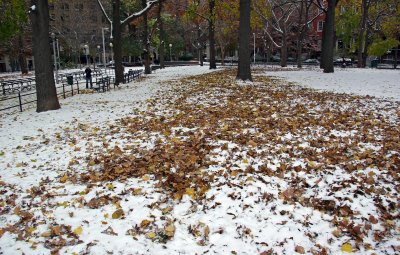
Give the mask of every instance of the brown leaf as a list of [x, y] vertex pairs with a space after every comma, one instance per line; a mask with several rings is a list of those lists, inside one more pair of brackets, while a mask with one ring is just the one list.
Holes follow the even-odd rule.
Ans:
[[296, 244], [295, 250], [296, 252], [301, 254], [305, 254], [305, 250], [304, 247], [297, 245]]

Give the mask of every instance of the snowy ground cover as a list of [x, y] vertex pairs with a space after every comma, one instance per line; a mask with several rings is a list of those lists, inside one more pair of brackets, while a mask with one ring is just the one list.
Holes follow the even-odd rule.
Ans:
[[285, 254], [398, 254], [400, 250], [399, 189], [400, 142], [399, 137], [399, 101], [312, 90], [265, 76], [265, 70], [254, 73], [254, 83], [236, 83], [233, 69], [209, 73], [208, 67], [176, 67], [158, 71], [145, 79], [108, 93], [75, 96], [61, 101], [62, 110], [43, 113], [31, 111], [4, 117], [0, 120], [0, 252], [7, 254]]
[[324, 74], [322, 70], [318, 68], [306, 68], [302, 70], [293, 69], [297, 71], [279, 71], [267, 72], [268, 75], [274, 76], [312, 88], [322, 90], [332, 91], [338, 93], [350, 93], [358, 95], [368, 96], [383, 97], [400, 101], [400, 69], [372, 69], [368, 68], [364, 69], [354, 68], [336, 68], [334, 73]]

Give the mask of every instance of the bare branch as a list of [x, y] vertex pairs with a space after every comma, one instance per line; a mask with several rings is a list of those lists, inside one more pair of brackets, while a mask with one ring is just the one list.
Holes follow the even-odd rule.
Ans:
[[98, 3], [100, 7], [103, 14], [106, 18], [109, 23], [112, 24], [112, 21], [107, 14], [101, 2], [99, 1], [101, 0], [97, 0]]

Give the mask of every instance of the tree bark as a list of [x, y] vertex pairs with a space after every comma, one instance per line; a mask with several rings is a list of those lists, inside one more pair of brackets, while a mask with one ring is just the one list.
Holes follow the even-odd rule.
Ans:
[[24, 74], [28, 74], [28, 69], [25, 52], [24, 50], [25, 48], [23, 42], [22, 34], [21, 33], [18, 37], [18, 41], [19, 53], [18, 57], [19, 59], [19, 63], [21, 68], [21, 72], [24, 76]]
[[204, 65], [203, 58], [202, 46], [203, 46], [201, 42], [200, 43], [201, 39], [201, 32], [200, 25], [198, 25], [197, 33], [198, 43], [198, 48], [199, 62], [200, 66], [203, 66]]
[[216, 61], [215, 56], [216, 58], [215, 41], [215, 0], [209, 0], [209, 10], [210, 16], [208, 20], [209, 28], [209, 35], [210, 59], [210, 69], [216, 69]]
[[327, 10], [325, 22], [323, 31], [324, 33], [322, 55], [322, 62], [323, 68], [324, 73], [334, 73], [333, 59], [335, 40], [335, 9], [337, 1], [338, 0], [329, 0], [328, 3], [328, 10]]
[[248, 80], [252, 81], [251, 71], [250, 64], [250, 50], [249, 46], [250, 40], [250, 12], [251, 0], [240, 0], [240, 14], [239, 37], [239, 55], [238, 70], [236, 79], [239, 79], [244, 81]]
[[365, 66], [363, 64], [363, 56], [365, 53], [363, 52], [364, 48], [363, 49], [363, 44], [366, 40], [365, 35], [366, 24], [368, 16], [368, 0], [362, 0], [362, 17], [360, 25], [359, 33], [358, 38], [358, 56], [357, 54], [358, 61], [358, 65], [357, 63], [358, 68], [365, 68]]
[[[143, 16], [143, 39], [142, 37], [143, 42], [144, 50], [143, 54], [145, 70], [145, 74], [151, 74], [150, 61], [150, 42], [148, 34], [148, 20], [147, 11]], [[145, 8], [147, 4], [146, 5], [146, 0], [142, 0], [142, 7]]]
[[122, 25], [120, 25], [120, 4], [121, 6], [120, 0], [113, 0], [112, 8], [113, 16], [112, 14], [113, 24], [113, 43], [114, 64], [115, 68], [115, 85], [119, 85], [120, 83], [124, 83], [124, 69], [122, 65]]
[[163, 21], [162, 16], [162, 2], [159, 2], [158, 5], [158, 13], [157, 13], [159, 25], [159, 37], [160, 41], [159, 60], [160, 67], [161, 69], [165, 68], [164, 57], [165, 59], [165, 34]]
[[51, 56], [49, 33], [49, 17], [48, 0], [31, 0], [31, 5], [36, 7], [35, 10], [30, 12], [33, 40], [33, 53], [35, 61], [35, 78], [36, 84], [37, 106], [37, 112], [42, 112], [50, 110], [56, 110], [60, 108], [55, 85], [53, 70]]

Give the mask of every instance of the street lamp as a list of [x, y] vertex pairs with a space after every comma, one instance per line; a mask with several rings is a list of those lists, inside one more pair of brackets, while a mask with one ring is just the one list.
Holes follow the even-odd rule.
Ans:
[[54, 66], [56, 73], [56, 83], [58, 83], [58, 70], [57, 65], [56, 54], [55, 39], [55, 33], [53, 32], [52, 31], [51, 35], [53, 47], [53, 52], [54, 62]]
[[[99, 56], [98, 63], [100, 63], [100, 47], [101, 49], [100, 45], [97, 45], [96, 57], [97, 59], [97, 53]], [[96, 59], [95, 62], [96, 64]]]
[[84, 46], [86, 58], [86, 65], [88, 65], [88, 53], [89, 47], [86, 43]]
[[111, 41], [109, 45], [110, 46], [111, 50], [110, 48], [111, 52], [111, 63], [114, 64], [113, 61], [114, 63], [113, 56], [113, 44]]
[[256, 43], [255, 39], [256, 41], [255, 34], [254, 32], [253, 35], [253, 52], [254, 50], [253, 59], [255, 65], [256, 59], [256, 54], [255, 56], [256, 52], [256, 45], [255, 41]]
[[170, 52], [170, 60], [172, 63], [172, 53], [171, 55], [172, 44], [169, 44]]
[[103, 51], [103, 59], [104, 71], [106, 74], [106, 58], [105, 45], [104, 30], [108, 31], [110, 29], [106, 28], [102, 28], [102, 35]]

